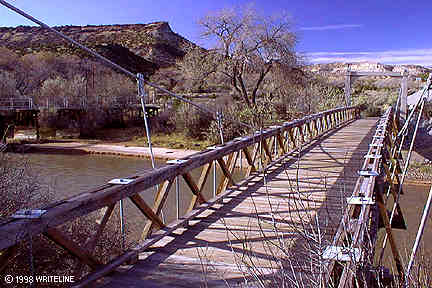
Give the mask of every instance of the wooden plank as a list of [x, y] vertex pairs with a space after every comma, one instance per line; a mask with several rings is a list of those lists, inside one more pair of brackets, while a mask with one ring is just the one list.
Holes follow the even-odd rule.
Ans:
[[318, 120], [316, 119], [314, 119], [313, 122], [313, 132], [314, 138], [318, 136], [319, 134], [318, 124]]
[[346, 106], [350, 106], [352, 102], [351, 99], [351, 84], [352, 80], [351, 75], [352, 75], [350, 71], [351, 70], [348, 70], [346, 75], [345, 82], [345, 88], [344, 86], [345, 94], [345, 101]]
[[[77, 283], [75, 283], [73, 287], [88, 287], [89, 284], [98, 279], [108, 274], [113, 270], [129, 260], [136, 257], [139, 253], [144, 251], [154, 244], [172, 233], [177, 229], [182, 227], [192, 219], [209, 208], [218, 203], [224, 198], [236, 192], [235, 190], [227, 190], [219, 195], [198, 207], [182, 218], [172, 222], [163, 229], [155, 233], [148, 239], [140, 243], [132, 249], [114, 259], [108, 264], [100, 268], [93, 273], [88, 275]], [[250, 176], [241, 183], [244, 183], [250, 181], [256, 178], [256, 176]]]
[[[266, 249], [266, 241], [276, 240], [271, 234], [274, 223], [284, 232], [287, 250], [292, 248], [297, 236], [292, 227], [301, 228], [300, 218], [314, 219], [316, 212], [326, 210], [332, 215], [333, 222], [322, 229], [326, 233], [333, 233], [339, 223], [336, 216], [342, 210], [335, 201], [337, 197], [324, 188], [332, 185], [329, 181], [323, 184], [323, 180], [328, 175], [326, 170], [311, 171], [310, 178], [316, 178], [317, 184], [321, 189], [315, 191], [311, 185], [298, 186], [299, 193], [294, 195], [303, 202], [296, 209], [289, 195], [289, 181], [281, 164], [268, 165], [266, 187], [264, 187], [263, 180], [256, 174], [241, 185], [232, 187], [225, 196], [218, 198], [216, 202], [212, 200], [198, 207], [207, 207], [193, 216], [174, 222], [180, 225], [175, 228], [171, 224], [153, 235], [143, 243], [112, 261], [109, 266], [94, 273], [76, 286], [81, 287], [109, 272], [115, 267], [136, 255], [140, 251], [151, 248], [149, 252], [141, 254], [139, 263], [119, 278], [115, 278], [113, 285], [121, 283], [121, 279], [129, 279], [131, 285], [152, 280], [155, 286], [163, 283], [166, 287], [181, 281], [192, 287], [199, 286], [199, 282], [191, 282], [191, 276], [179, 270], [169, 269], [179, 266], [170, 266], [170, 259], [177, 257], [183, 263], [195, 263], [196, 267], [207, 269], [209, 278], [216, 274], [221, 279], [221, 275], [228, 281], [243, 275], [233, 253], [237, 253], [238, 257], [244, 254], [248, 261], [253, 261], [260, 267], [265, 267], [271, 271], [271, 265], [267, 257], [271, 257], [271, 252]], [[332, 158], [332, 154], [328, 155], [325, 148], [320, 153], [304, 154], [305, 161], [313, 163], [315, 158], [332, 160], [339, 172], [329, 171], [334, 181], [343, 175], [344, 166], [339, 163], [340, 157]], [[358, 123], [355, 129], [351, 129], [352, 137], [345, 133], [334, 133], [331, 137], [338, 139], [356, 138], [358, 144], [369, 130], [365, 129], [361, 134], [358, 129]], [[364, 158], [349, 155], [348, 158], [359, 163], [363, 162]], [[201, 249], [208, 250], [205, 258], [197, 254]], [[224, 165], [230, 170], [230, 163], [235, 163], [235, 156]], [[334, 145], [331, 141], [327, 143], [320, 141], [319, 146]], [[340, 178], [334, 189], [342, 186]], [[184, 271], [194, 269], [189, 264]], [[372, 126], [375, 121], [368, 121], [368, 125]], [[211, 209], [207, 209], [210, 203], [214, 203]], [[269, 202], [273, 206], [273, 210], [269, 209]], [[189, 223], [187, 227], [183, 227], [185, 223]], [[247, 238], [249, 242], [243, 243]], [[112, 287], [108, 283], [107, 288]], [[276, 188], [272, 188], [273, 183]], [[147, 273], [151, 269], [152, 273]]]
[[[159, 188], [155, 199], [154, 204], [153, 210], [155, 214], [159, 217], [160, 214], [165, 203], [170, 190], [172, 185], [174, 181], [174, 179], [170, 179], [169, 181], [165, 181]], [[143, 240], [147, 238], [152, 232], [155, 227], [155, 225], [153, 221], [149, 221], [145, 226], [141, 235], [141, 240]]]
[[382, 188], [383, 183], [379, 183], [376, 192], [376, 198], [381, 218], [383, 222], [389, 242], [390, 242], [391, 249], [397, 270], [398, 270], [400, 280], [404, 281], [404, 271], [401, 260], [398, 248], [392, 232], [392, 230], [386, 208], [384, 203], [383, 194], [383, 186]]
[[309, 137], [309, 141], [311, 139], [313, 139], [313, 137], [312, 130], [310, 124], [311, 126], [311, 122], [310, 121], [306, 123], [306, 129]]
[[115, 204], [110, 204], [112, 205], [108, 206], [106, 211], [105, 212], [100, 224], [99, 224], [97, 232], [96, 232], [86, 246], [86, 247], [89, 251], [93, 252], [99, 239], [102, 234], [105, 227], [115, 207]]
[[288, 132], [291, 143], [293, 147], [293, 148], [297, 148], [297, 144], [294, 136], [294, 130], [292, 129], [291, 128]]
[[250, 165], [248, 168], [246, 173], [246, 177], [248, 177], [250, 176], [252, 172], [254, 172], [258, 170], [256, 166], [255, 167], [255, 162], [257, 158], [258, 153], [260, 145], [261, 144], [257, 143], [254, 145], [253, 154], [251, 158], [252, 162], [250, 162], [254, 165]]
[[302, 144], [306, 142], [304, 132], [304, 125], [300, 125], [296, 128], [299, 129], [296, 131], [300, 134], [297, 135], [300, 135], [300, 143]]
[[[234, 156], [234, 152], [233, 154], [230, 154], [227, 161], [228, 165], [229, 166], [227, 167], [223, 158], [217, 159], [223, 173], [223, 175], [219, 186], [217, 190], [217, 194], [221, 193], [224, 189], [222, 187], [224, 186], [222, 185], [223, 181], [227, 178], [229, 180], [228, 185], [235, 185], [235, 182], [231, 174], [232, 173], [228, 167], [231, 165], [232, 162], [235, 157], [232, 156]], [[239, 152], [235, 153], [238, 154], [238, 153]]]
[[200, 198], [197, 196], [201, 195], [202, 191], [210, 173], [212, 165], [212, 162], [205, 164], [204, 166], [199, 179], [197, 187], [198, 189], [198, 195], [193, 195], [189, 206], [187, 210], [187, 213], [191, 212], [196, 206], [197, 202], [197, 200]]
[[[111, 215], [114, 209], [116, 204], [109, 205], [111, 206], [106, 207], [106, 210], [101, 220], [96, 232], [85, 245], [85, 249], [91, 253], [93, 253], [96, 246]], [[75, 275], [81, 275], [83, 270], [85, 266], [82, 262], [80, 262], [76, 265], [75, 270]]]
[[279, 149], [282, 156], [283, 155], [287, 154], [286, 150], [284, 146], [285, 146], [281, 135], [279, 133], [277, 136], [277, 140], [279, 145]]
[[135, 195], [130, 196], [130, 198], [135, 205], [141, 212], [142, 213], [159, 228], [165, 227], [165, 225], [158, 215], [155, 214], [153, 210], [149, 207], [139, 194], [135, 194]]
[[159, 216], [161, 212], [169, 192], [175, 179], [176, 178], [173, 178], [166, 181], [160, 186], [158, 190], [157, 197], [155, 198], [153, 210], [155, 213], [155, 214]]
[[[254, 157], [251, 156], [250, 153], [247, 148], [243, 149], [242, 150], [248, 163], [249, 167], [248, 168], [248, 172], [250, 167], [250, 172], [246, 173], [249, 175], [251, 174], [249, 173], [256, 171], [256, 168], [254, 162]], [[253, 150], [254, 154], [252, 154], [256, 157], [255, 153], [256, 153], [255, 149]]]
[[95, 269], [102, 265], [102, 263], [91, 255], [85, 250], [72, 241], [56, 228], [48, 228], [44, 234], [47, 237], [61, 247], [67, 251], [72, 255], [76, 257], [81, 261], [86, 264], [93, 269]]
[[267, 144], [267, 142], [264, 138], [261, 142], [262, 147], [265, 153], [269, 159], [270, 162], [274, 161], [273, 160], [273, 158], [270, 150]]
[[[361, 212], [358, 206], [349, 205], [347, 208], [340, 225], [333, 239], [332, 246], [344, 245], [340, 242], [346, 241], [351, 242], [351, 239], [355, 242], [350, 244], [351, 247], [362, 247], [362, 241], [365, 228], [360, 223], [366, 223], [366, 217], [369, 217], [370, 210], [367, 205], [362, 205]], [[359, 177], [358, 179], [352, 195], [355, 196], [362, 195], [372, 197], [373, 193], [376, 189], [375, 181], [375, 177]], [[348, 263], [344, 266], [339, 285], [340, 288], [345, 286], [346, 284], [351, 285], [354, 274], [352, 273], [352, 263]], [[369, 169], [377, 172], [382, 159], [374, 159], [364, 159], [361, 170]], [[354, 234], [351, 238], [351, 233], [345, 229], [345, 224], [352, 218], [357, 218], [361, 219], [354, 228]], [[325, 278], [325, 283], [328, 283], [330, 275], [334, 273], [333, 270], [335, 266], [335, 261], [331, 261], [328, 266], [328, 270], [331, 273], [326, 273]], [[368, 154], [382, 154], [384, 150], [379, 147], [374, 152], [372, 148], [370, 148]], [[388, 119], [389, 115], [388, 112], [392, 110], [387, 110], [384, 119]], [[384, 139], [381, 139], [375, 143], [382, 143]], [[347, 238], [344, 240], [343, 235]], [[346, 235], [350, 233], [350, 236]]]
[[291, 146], [290, 145], [289, 132], [287, 131], [282, 131], [281, 136], [283, 139], [283, 146], [285, 151], [289, 151]]
[[269, 149], [270, 155], [276, 159], [277, 157], [277, 155], [274, 155], [274, 147], [276, 139], [275, 138], [276, 136], [269, 138], [269, 143], [266, 143]]
[[201, 205], [201, 203], [205, 203], [206, 201], [202, 195], [201, 195], [199, 187], [197, 185], [190, 174], [188, 173], [186, 173], [182, 175], [186, 183], [191, 190], [191, 191], [198, 199], [198, 201]]

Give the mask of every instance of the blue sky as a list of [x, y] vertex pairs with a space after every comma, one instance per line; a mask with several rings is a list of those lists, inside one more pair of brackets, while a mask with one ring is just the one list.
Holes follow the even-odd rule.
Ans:
[[[373, 61], [392, 64], [409, 64], [432, 65], [432, 33], [430, 20], [432, 16], [432, 1], [420, 0], [413, 1], [391, 0], [334, 1], [269, 0], [253, 2], [256, 9], [262, 14], [271, 15], [285, 11], [292, 17], [293, 27], [300, 38], [296, 50], [306, 56], [309, 62], [320, 63], [339, 61]], [[10, 3], [52, 26], [62, 25], [113, 24], [146, 23], [157, 21], [168, 21], [173, 31], [205, 47], [207, 42], [200, 38], [197, 20], [210, 11], [251, 3], [251, 1], [205, 0], [155, 0], [151, 1], [143, 0], [106, 1], [96, 0], [55, 1], [47, 0], [23, 0], [17, 1], [9, 0]], [[32, 25], [29, 21], [0, 5], [0, 26]]]

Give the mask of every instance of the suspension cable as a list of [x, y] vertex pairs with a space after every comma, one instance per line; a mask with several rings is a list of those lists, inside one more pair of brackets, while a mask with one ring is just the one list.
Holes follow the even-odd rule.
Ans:
[[222, 146], [224, 144], [223, 127], [223, 122], [221, 121], [223, 121], [222, 117], [223, 117], [222, 113], [218, 111], [217, 114], [217, 123], [219, 131], [221, 142]]
[[[421, 102], [420, 109], [417, 119], [415, 129], [413, 135], [413, 137], [411, 141], [409, 150], [402, 175], [402, 178], [399, 184], [398, 192], [395, 200], [393, 206], [389, 220], [390, 226], [392, 222], [396, 211], [397, 205], [399, 205], [400, 196], [402, 191], [402, 188], [408, 168], [413, 149], [414, 144], [416, 137], [420, 121], [422, 115], [426, 100], [427, 99], [423, 97], [419, 102]], [[381, 249], [379, 260], [379, 264], [381, 265], [383, 259], [385, 247], [386, 247], [388, 238], [388, 237], [387, 233], [384, 237], [382, 251]]]
[[148, 121], [147, 113], [144, 100], [146, 93], [144, 89], [144, 78], [142, 74], [138, 72], [137, 76], [138, 92], [138, 96], [140, 100], [141, 106], [144, 116], [144, 120], [147, 138], [151, 157], [152, 167], [154, 170], [155, 166], [155, 158], [153, 153], [151, 137], [149, 124]]

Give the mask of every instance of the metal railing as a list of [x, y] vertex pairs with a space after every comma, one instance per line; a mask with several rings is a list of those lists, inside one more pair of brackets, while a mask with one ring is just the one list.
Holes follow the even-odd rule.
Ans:
[[[391, 106], [378, 121], [375, 133], [369, 147], [368, 153], [364, 156], [364, 160], [352, 195], [347, 201], [347, 207], [342, 220], [334, 237], [332, 245], [326, 248], [344, 252], [346, 257], [335, 257], [329, 261], [326, 283], [331, 287], [358, 287], [359, 283], [368, 282], [373, 278], [377, 279], [379, 275], [359, 277], [359, 271], [365, 271], [371, 268], [374, 261], [374, 254], [376, 247], [382, 247], [382, 243], [378, 244], [378, 222], [382, 221], [391, 246], [392, 254], [401, 282], [404, 278], [404, 271], [396, 241], [392, 228], [391, 221], [387, 212], [387, 204], [392, 203], [389, 199], [391, 194], [396, 202], [398, 192], [401, 184], [400, 179], [401, 169], [399, 163], [398, 141], [395, 140], [398, 132], [397, 120]], [[402, 220], [401, 226], [405, 226], [399, 204], [397, 204], [397, 209]], [[366, 287], [370, 287], [371, 283], [367, 283]]]

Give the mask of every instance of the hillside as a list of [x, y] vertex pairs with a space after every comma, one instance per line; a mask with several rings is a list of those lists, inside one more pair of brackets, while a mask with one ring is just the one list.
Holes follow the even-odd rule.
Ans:
[[[148, 24], [107, 25], [93, 26], [63, 26], [54, 28], [59, 31], [87, 46], [94, 49], [103, 55], [133, 72], [144, 72], [151, 74], [158, 68], [172, 66], [177, 60], [185, 55], [187, 50], [193, 43], [173, 32], [167, 22], [157, 22]], [[67, 42], [48, 30], [39, 27], [27, 26], [20, 26], [13, 28], [0, 27], [0, 47], [5, 47], [20, 55], [44, 51], [54, 52], [61, 55], [70, 54], [84, 56], [82, 51]]]
[[346, 73], [349, 63], [351, 71], [374, 72], [402, 72], [406, 70], [410, 76], [416, 76], [425, 73], [431, 72], [432, 69], [417, 65], [391, 65], [383, 64], [376, 62], [357, 62], [353, 63], [335, 62], [336, 63], [317, 64], [309, 65], [305, 67], [306, 70], [328, 76], [333, 75], [343, 75]]

